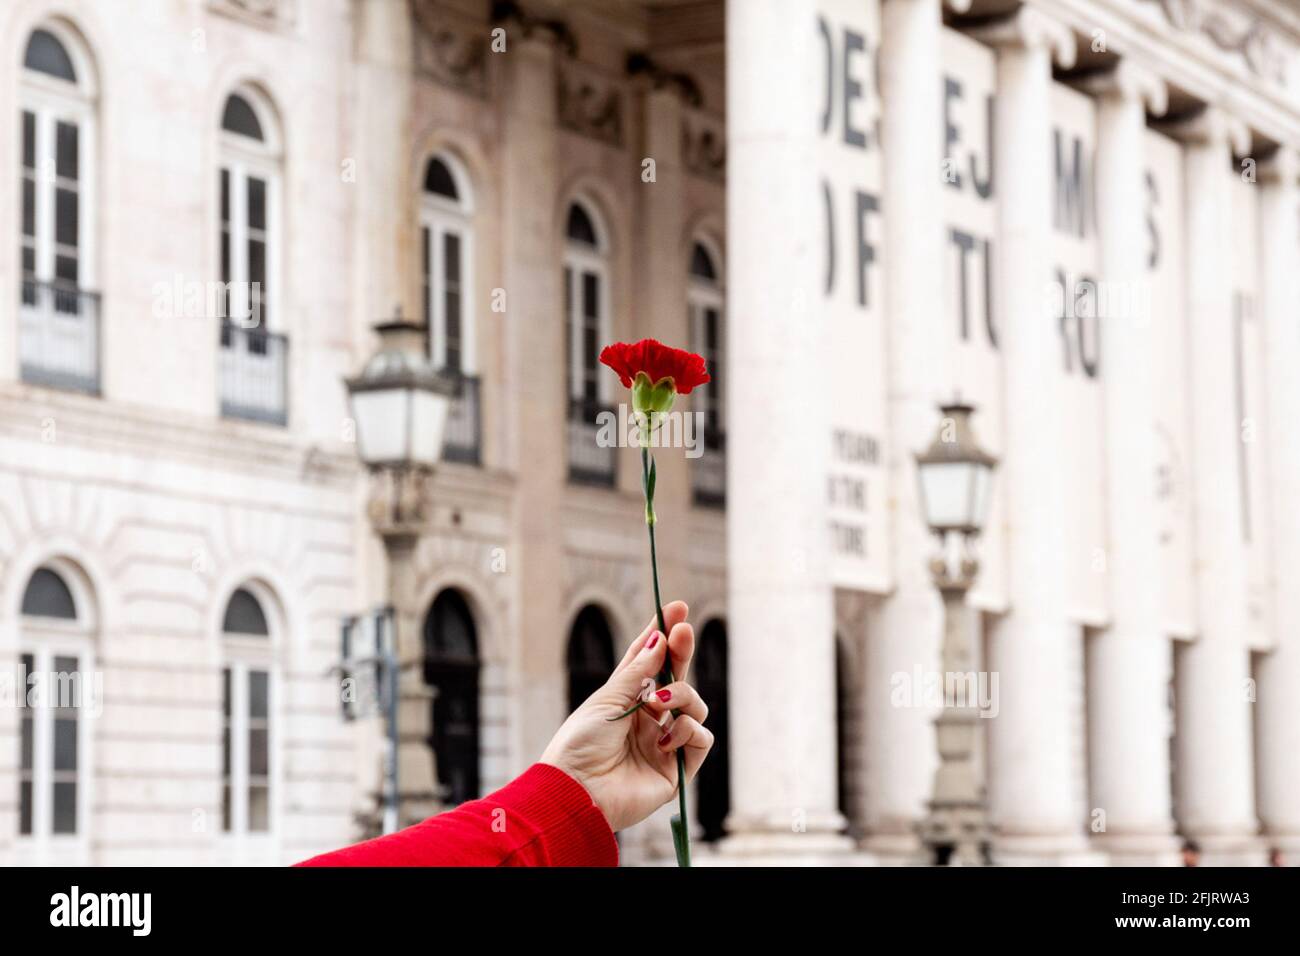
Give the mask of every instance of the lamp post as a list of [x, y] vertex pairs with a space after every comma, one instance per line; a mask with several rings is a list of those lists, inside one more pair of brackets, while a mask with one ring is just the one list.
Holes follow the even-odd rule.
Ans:
[[388, 564], [387, 609], [376, 619], [375, 652], [378, 662], [378, 694], [385, 721], [384, 833], [399, 827], [398, 739], [399, 671], [409, 640], [403, 620], [414, 594], [414, 553], [422, 525], [429, 516], [428, 484], [434, 467], [441, 456], [446, 422], [456, 383], [451, 377], [434, 369], [427, 358], [427, 326], [403, 318], [397, 309], [393, 318], [374, 326], [380, 337], [380, 347], [356, 377], [346, 380], [359, 455], [374, 477], [368, 513], [384, 544]]
[[988, 835], [984, 782], [976, 757], [979, 715], [976, 701], [970, 699], [979, 677], [972, 669], [973, 656], [965, 600], [980, 567], [973, 547], [985, 521], [996, 459], [979, 447], [969, 423], [975, 408], [962, 403], [941, 404], [942, 417], [933, 443], [916, 457], [923, 515], [939, 546], [930, 563], [930, 572], [944, 602], [944, 629], [942, 650], [943, 706], [935, 725], [940, 760], [928, 813], [920, 828], [921, 839], [937, 861], [966, 866], [983, 864]]

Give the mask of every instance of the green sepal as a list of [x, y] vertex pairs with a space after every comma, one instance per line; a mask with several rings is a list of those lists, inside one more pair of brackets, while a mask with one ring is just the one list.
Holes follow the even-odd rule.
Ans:
[[644, 371], [637, 373], [632, 388], [633, 410], [640, 413], [665, 413], [672, 409], [676, 393], [675, 381], [668, 375], [656, 383], [652, 383]]

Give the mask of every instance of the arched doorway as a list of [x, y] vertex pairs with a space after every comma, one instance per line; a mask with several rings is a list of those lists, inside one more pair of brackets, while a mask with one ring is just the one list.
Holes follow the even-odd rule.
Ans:
[[595, 605], [586, 605], [578, 614], [572, 626], [567, 647], [566, 659], [568, 675], [568, 704], [570, 713], [607, 681], [615, 665], [613, 639], [605, 613]]
[[709, 757], [701, 767], [696, 779], [697, 820], [703, 832], [703, 840], [709, 842], [721, 839], [725, 834], [724, 823], [729, 810], [729, 787], [727, 651], [727, 637], [725, 621], [715, 618], [708, 621], [700, 632], [696, 656], [696, 686], [709, 709], [708, 724], [714, 735], [715, 742]]
[[424, 681], [434, 692], [432, 707], [432, 732], [428, 742], [434, 753], [440, 801], [452, 806], [480, 797], [479, 695], [480, 664], [474, 619], [465, 600], [459, 592], [448, 588], [437, 595], [426, 618], [424, 626]]

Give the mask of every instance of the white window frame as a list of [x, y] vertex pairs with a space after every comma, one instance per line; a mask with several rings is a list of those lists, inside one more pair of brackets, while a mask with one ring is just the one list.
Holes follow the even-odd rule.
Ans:
[[[725, 294], [720, 278], [708, 280], [689, 272], [689, 261], [688, 257], [688, 284], [687, 295], [690, 330], [695, 352], [705, 357], [711, 368], [724, 362], [726, 350]], [[718, 316], [718, 346], [715, 354], [707, 354], [704, 322], [706, 309], [715, 309]], [[691, 243], [690, 254], [693, 258], [695, 244], [701, 245], [711, 259], [716, 277], [721, 275], [722, 262], [715, 245], [704, 238], [697, 238]], [[725, 433], [726, 427], [725, 390], [709, 390], [707, 401], [712, 400], [717, 408], [719, 428]]]
[[[21, 122], [24, 111], [35, 115], [35, 279], [39, 282], [55, 282], [55, 193], [58, 183], [56, 176], [56, 125], [60, 120], [74, 124], [78, 127], [78, 177], [76, 190], [78, 199], [77, 289], [94, 290], [97, 284], [94, 212], [97, 208], [96, 184], [97, 154], [95, 92], [93, 66], [79, 39], [60, 22], [48, 21], [36, 25], [28, 36], [37, 29], [47, 31], [58, 40], [71, 60], [78, 79], [75, 84], [22, 66], [19, 96], [19, 180], [24, 174], [21, 159]], [[23, 245], [20, 193], [19, 245]]]
[[[222, 620], [234, 590], [245, 589], [258, 601], [267, 623], [268, 635], [221, 632], [221, 654], [217, 672], [219, 695], [221, 691], [222, 670], [231, 670], [231, 777], [232, 797], [231, 830], [225, 830], [222, 815], [222, 792], [224, 777], [221, 765], [221, 737], [217, 741], [216, 814], [213, 828], [223, 848], [223, 861], [238, 864], [279, 863], [282, 837], [284, 777], [281, 748], [282, 732], [287, 712], [281, 662], [283, 627], [278, 600], [272, 590], [258, 581], [246, 580], [230, 590], [221, 606]], [[248, 675], [250, 671], [262, 671], [268, 674], [268, 828], [264, 831], [248, 831]], [[218, 704], [218, 731], [224, 735], [224, 717]]]
[[427, 270], [429, 278], [426, 306], [430, 317], [428, 335], [429, 359], [436, 369], [443, 369], [446, 364], [446, 319], [443, 283], [445, 275], [443, 237], [450, 234], [459, 238], [461, 250], [461, 314], [460, 319], [461, 375], [475, 376], [478, 372], [474, 302], [474, 255], [473, 204], [467, 176], [458, 162], [444, 153], [438, 153], [426, 160], [425, 167], [434, 159], [444, 164], [451, 174], [459, 200], [422, 190], [419, 217], [421, 236], [427, 228], [430, 238], [427, 261], [421, 263], [421, 270]]
[[[72, 595], [77, 616], [75, 620], [20, 616], [19, 639], [13, 660], [16, 674], [23, 655], [33, 655], [33, 671], [44, 676], [52, 673], [56, 656], [72, 656], [78, 659], [80, 706], [77, 722], [76, 833], [60, 834], [53, 833], [53, 731], [54, 713], [47, 696], [33, 713], [32, 810], [32, 833], [18, 833], [20, 814], [14, 813], [15, 862], [21, 865], [90, 865], [90, 832], [94, 802], [94, 738], [91, 715], [98, 703], [94, 698], [96, 620], [88, 588], [78, 572], [64, 561], [52, 560], [38, 565], [58, 575]], [[21, 770], [13, 775], [15, 802]], [[29, 687], [15, 687], [16, 692], [27, 694]]]
[[[246, 87], [236, 87], [222, 99], [222, 110], [231, 95], [239, 96], [249, 103], [257, 117], [263, 136], [261, 142], [223, 129], [218, 115], [219, 159], [216, 187], [216, 238], [214, 273], [221, 280], [221, 244], [220, 173], [225, 170], [229, 175], [230, 231], [231, 252], [229, 281], [234, 288], [226, 308], [229, 317], [242, 317], [248, 314], [248, 246], [249, 236], [247, 194], [249, 178], [260, 178], [266, 183], [266, 288], [261, 289], [262, 301], [270, 313], [270, 321], [263, 323], [260, 315], [258, 328], [268, 332], [285, 328], [284, 316], [280, 315], [279, 296], [282, 286], [280, 250], [281, 246], [281, 143], [276, 118], [269, 105], [257, 91]], [[231, 318], [235, 325], [246, 326], [246, 319]]]
[[[564, 268], [562, 275], [570, 283], [567, 291], [568, 313], [565, 318], [569, 334], [569, 394], [572, 399], [581, 400], [583, 367], [582, 334], [583, 317], [581, 296], [583, 273], [592, 274], [597, 278], [597, 343], [611, 341], [611, 291], [609, 277], [609, 246], [603, 221], [591, 203], [580, 197], [565, 205]], [[578, 205], [592, 221], [597, 241], [595, 248], [572, 240], [567, 235], [567, 215], [571, 205]], [[607, 376], [597, 374], [597, 402], [605, 404], [610, 401], [612, 387]]]

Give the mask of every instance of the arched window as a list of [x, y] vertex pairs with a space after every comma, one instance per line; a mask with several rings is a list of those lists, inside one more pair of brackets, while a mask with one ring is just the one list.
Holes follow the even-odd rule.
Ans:
[[723, 411], [724, 338], [724, 301], [719, 258], [707, 241], [699, 240], [693, 243], [689, 265], [688, 316], [694, 351], [704, 357], [711, 377], [709, 387], [693, 394], [693, 409], [704, 414], [703, 453], [695, 461], [693, 478], [694, 498], [698, 504], [720, 506], [725, 502], [725, 423]]
[[862, 776], [862, 740], [860, 683], [853, 672], [854, 657], [842, 638], [835, 639], [837, 785], [837, 806], [848, 822], [850, 833], [856, 836], [860, 831], [860, 807]]
[[222, 108], [220, 136], [219, 203], [220, 210], [219, 273], [224, 289], [222, 314], [243, 328], [271, 328], [273, 298], [278, 288], [279, 194], [281, 147], [275, 112], [266, 97], [252, 87], [242, 86], [229, 94]]
[[572, 626], [567, 647], [568, 691], [568, 703], [570, 713], [607, 681], [615, 666], [613, 638], [604, 612], [596, 605], [587, 605], [579, 612]]
[[709, 707], [709, 725], [715, 737], [714, 746], [697, 776], [697, 817], [705, 842], [721, 839], [725, 834], [724, 823], [730, 807], [729, 790], [729, 771], [727, 630], [723, 620], [715, 618], [708, 621], [700, 632], [696, 660], [696, 677], [697, 689]]
[[[599, 374], [598, 354], [609, 337], [608, 247], [604, 229], [592, 206], [583, 200], [577, 200], [569, 205], [566, 221], [564, 264], [565, 313], [567, 322], [568, 390], [572, 403], [590, 410], [607, 396], [606, 376]], [[585, 415], [588, 422], [595, 416]]]
[[433, 751], [441, 801], [448, 805], [457, 805], [480, 796], [479, 689], [480, 664], [476, 629], [473, 617], [463, 595], [448, 588], [437, 595], [424, 621], [424, 680], [434, 692], [432, 707], [432, 732], [429, 743]]
[[473, 375], [476, 371], [472, 302], [472, 200], [467, 176], [458, 162], [446, 154], [436, 154], [426, 164], [420, 210], [424, 317], [429, 331], [430, 358], [435, 366], [458, 375]]
[[21, 604], [18, 695], [20, 734], [18, 785], [18, 836], [42, 848], [30, 862], [86, 862], [77, 838], [85, 838], [89, 817], [87, 799], [91, 736], [89, 717], [98, 709], [97, 690], [92, 680], [95, 621], [89, 586], [76, 567], [59, 559], [38, 568], [27, 581]]
[[222, 749], [221, 832], [234, 835], [268, 834], [274, 829], [273, 776], [276, 771], [274, 705], [276, 691], [275, 638], [266, 610], [273, 600], [268, 589], [251, 581], [234, 590], [225, 607], [222, 620], [223, 667], [222, 672]]
[[21, 324], [20, 353], [23, 380], [93, 392], [98, 390], [98, 331], [95, 307], [96, 260], [94, 251], [96, 143], [95, 72], [88, 52], [75, 32], [60, 21], [49, 21], [32, 31], [25, 45], [19, 90], [21, 154], [20, 283]]

